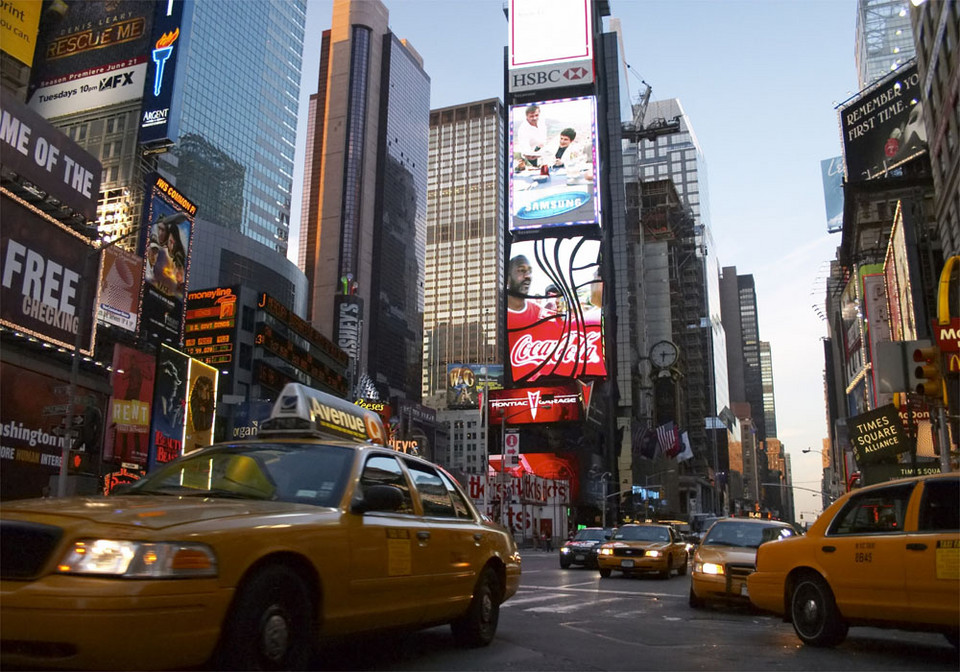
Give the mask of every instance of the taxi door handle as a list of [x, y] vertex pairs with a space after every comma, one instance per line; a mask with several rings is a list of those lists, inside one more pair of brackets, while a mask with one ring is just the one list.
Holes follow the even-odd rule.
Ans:
[[474, 541], [479, 543], [480, 542], [481, 542], [483, 537], [482, 533], [475, 533], [473, 536]]
[[418, 531], [416, 535], [419, 541], [428, 541], [431, 535], [429, 531]]
[[835, 546], [831, 546], [827, 545], [829, 546], [824, 546], [823, 545], [822, 550], [827, 553], [832, 553], [836, 551], [836, 547]]
[[907, 550], [918, 551], [923, 551], [927, 549], [927, 545], [923, 543], [907, 543], [906, 546]]

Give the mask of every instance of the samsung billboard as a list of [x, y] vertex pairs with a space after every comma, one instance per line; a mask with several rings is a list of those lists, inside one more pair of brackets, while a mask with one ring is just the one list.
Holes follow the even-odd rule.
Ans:
[[562, 87], [579, 84], [592, 84], [594, 80], [592, 30], [592, 0], [510, 0], [508, 15], [509, 35], [508, 90], [512, 93]]
[[596, 98], [590, 96], [512, 106], [510, 110], [510, 228], [512, 232], [567, 226], [600, 224], [600, 197], [598, 168]]

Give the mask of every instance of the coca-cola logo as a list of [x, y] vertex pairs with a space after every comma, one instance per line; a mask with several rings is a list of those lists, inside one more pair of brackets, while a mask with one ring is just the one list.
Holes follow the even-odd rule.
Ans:
[[585, 334], [584, 346], [580, 346], [580, 332], [573, 332], [562, 342], [557, 339], [536, 340], [531, 334], [524, 334], [512, 346], [510, 356], [511, 365], [515, 368], [541, 365], [550, 361], [555, 365], [561, 363], [570, 364], [583, 361], [588, 364], [599, 364], [602, 360], [599, 349], [601, 335], [598, 330]]

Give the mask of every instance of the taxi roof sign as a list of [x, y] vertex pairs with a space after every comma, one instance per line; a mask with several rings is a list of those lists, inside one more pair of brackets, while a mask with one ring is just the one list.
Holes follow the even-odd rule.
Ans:
[[264, 422], [261, 434], [309, 434], [314, 436], [344, 439], [385, 445], [386, 437], [382, 422], [377, 414], [345, 400], [298, 383], [288, 383], [278, 397], [269, 419]]

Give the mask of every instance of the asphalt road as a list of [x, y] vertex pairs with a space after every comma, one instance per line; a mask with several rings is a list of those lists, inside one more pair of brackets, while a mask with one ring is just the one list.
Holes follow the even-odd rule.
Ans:
[[835, 649], [818, 649], [801, 645], [791, 626], [772, 616], [757, 613], [748, 607], [713, 607], [695, 611], [688, 606], [688, 576], [623, 578], [619, 573], [601, 580], [596, 570], [580, 568], [560, 570], [556, 553], [525, 552], [521, 591], [502, 606], [497, 639], [487, 648], [469, 650], [457, 649], [446, 626], [413, 633], [378, 634], [327, 644], [317, 659], [317, 670], [670, 670], [792, 670], [818, 672], [825, 670], [960, 670], [960, 656], [941, 635], [854, 627], [845, 642]]

